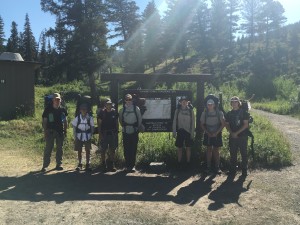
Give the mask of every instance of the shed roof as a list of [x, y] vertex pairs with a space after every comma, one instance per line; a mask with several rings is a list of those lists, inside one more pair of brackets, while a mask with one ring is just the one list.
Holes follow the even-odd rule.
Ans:
[[0, 60], [15, 61], [24, 61], [22, 57], [19, 53], [5, 52], [3, 52], [0, 56]]

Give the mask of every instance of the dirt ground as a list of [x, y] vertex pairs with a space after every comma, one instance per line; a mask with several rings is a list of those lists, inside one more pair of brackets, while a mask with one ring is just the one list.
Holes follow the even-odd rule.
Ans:
[[65, 170], [60, 172], [50, 171], [44, 174], [39, 172], [40, 164], [19, 154], [20, 150], [16, 149], [12, 150], [4, 149], [0, 146], [1, 155], [0, 160], [0, 224], [173, 224], [193, 225], [198, 224], [300, 224], [300, 121], [292, 118], [257, 111], [270, 119], [290, 140], [294, 158], [293, 166], [280, 170], [251, 171], [247, 178], [243, 179], [239, 174], [233, 178], [229, 177], [224, 174], [217, 176], [201, 176], [201, 174], [181, 173], [164, 175], [156, 174], [144, 174], [140, 173], [126, 174], [119, 171], [115, 173], [102, 173], [95, 171], [91, 173], [79, 172], [74, 172], [74, 165], [65, 165]]

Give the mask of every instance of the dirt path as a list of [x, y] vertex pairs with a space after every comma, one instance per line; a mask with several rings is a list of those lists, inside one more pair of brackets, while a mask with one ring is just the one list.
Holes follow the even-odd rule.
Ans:
[[0, 169], [0, 224], [173, 224], [285, 224], [300, 224], [300, 155], [299, 151], [300, 141], [300, 121], [291, 118], [260, 112], [274, 122], [290, 140], [294, 157], [293, 166], [279, 171], [254, 171], [244, 180], [238, 174], [233, 180], [224, 175], [213, 177], [202, 177], [198, 174], [186, 174], [182, 173], [168, 175], [146, 174], [125, 174], [121, 172], [103, 174], [96, 171], [90, 174], [74, 172], [71, 166], [62, 172], [51, 171], [45, 174], [39, 173], [40, 165], [36, 165], [32, 160], [20, 157], [18, 150], [10, 151], [1, 148]]

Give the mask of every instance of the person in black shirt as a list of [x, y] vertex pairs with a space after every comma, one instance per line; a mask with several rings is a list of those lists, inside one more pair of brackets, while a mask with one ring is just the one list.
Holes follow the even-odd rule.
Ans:
[[231, 98], [231, 102], [232, 110], [227, 113], [225, 119], [226, 117], [226, 127], [230, 134], [229, 140], [230, 156], [231, 157], [230, 162], [231, 163], [230, 174], [236, 174], [237, 156], [238, 150], [240, 150], [242, 162], [242, 175], [247, 177], [247, 168], [248, 160], [247, 153], [248, 137], [249, 117], [250, 117], [249, 113], [244, 110], [240, 108], [241, 104], [239, 97], [235, 96]]
[[[118, 114], [114, 108], [113, 109], [113, 104], [110, 99], [106, 101], [104, 109], [103, 109], [98, 113], [97, 120], [99, 132], [101, 138], [100, 142], [101, 160], [101, 166], [103, 171], [115, 171], [114, 166], [114, 164], [115, 152], [118, 146]], [[106, 157], [106, 151], [107, 153], [107, 160]]]
[[45, 150], [44, 148], [43, 166], [41, 172], [45, 172], [50, 163], [51, 154], [54, 146], [54, 142], [56, 142], [56, 170], [63, 170], [62, 164], [63, 150], [62, 150], [64, 138], [66, 134], [67, 124], [67, 110], [61, 107], [61, 97], [59, 93], [53, 93], [52, 105], [46, 107], [42, 115], [43, 121], [42, 119], [42, 124], [44, 131], [44, 136], [46, 143]]

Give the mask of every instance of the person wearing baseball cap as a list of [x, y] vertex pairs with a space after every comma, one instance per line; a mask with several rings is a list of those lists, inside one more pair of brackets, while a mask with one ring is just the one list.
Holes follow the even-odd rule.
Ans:
[[[179, 100], [180, 105], [179, 106], [175, 111], [174, 116], [172, 127], [173, 133], [173, 137], [176, 138], [175, 145], [177, 148], [177, 155], [178, 165], [179, 169], [190, 168], [191, 156], [191, 148], [193, 144], [194, 135], [195, 131], [195, 117], [193, 109], [188, 105], [189, 103], [188, 99], [186, 96], [182, 96]], [[183, 146], [185, 146], [186, 160], [184, 163], [182, 159], [183, 157]]]
[[68, 114], [66, 109], [61, 106], [61, 95], [58, 93], [52, 93], [52, 104], [48, 107], [46, 107], [42, 115], [43, 120], [42, 124], [44, 131], [44, 136], [46, 144], [44, 151], [43, 164], [41, 171], [45, 172], [50, 163], [51, 154], [55, 143], [56, 143], [56, 165], [55, 170], [63, 170], [62, 164], [63, 150], [63, 143], [67, 130], [67, 116]]
[[231, 164], [229, 174], [236, 174], [237, 166], [237, 154], [239, 150], [241, 154], [242, 163], [241, 167], [243, 176], [247, 176], [247, 170], [248, 158], [247, 154], [248, 136], [249, 119], [250, 117], [249, 113], [241, 108], [241, 102], [238, 96], [233, 96], [230, 100], [230, 105], [231, 103], [232, 110], [227, 113], [225, 117], [226, 119], [226, 128], [230, 134], [229, 138], [230, 158], [230, 162]]
[[[204, 171], [208, 174], [213, 172], [218, 174], [220, 170], [219, 166], [220, 162], [220, 158], [219, 149], [223, 146], [222, 137], [222, 131], [225, 126], [225, 121], [224, 114], [218, 107], [215, 102], [212, 98], [208, 98], [206, 102], [205, 109], [201, 115], [200, 122], [201, 127], [204, 132], [203, 139], [203, 145], [206, 146], [206, 163], [207, 169]], [[212, 158], [214, 163], [214, 167], [211, 166], [212, 162]]]
[[139, 107], [134, 104], [133, 103], [133, 98], [131, 94], [126, 94], [124, 98], [125, 102], [122, 109], [119, 110], [119, 120], [120, 124], [122, 127], [123, 143], [124, 151], [124, 155], [126, 167], [126, 172], [135, 172], [135, 168], [137, 149], [139, 138], [139, 127], [141, 127], [142, 123], [142, 117], [141, 112]]
[[100, 138], [99, 148], [101, 156], [101, 162], [100, 167], [102, 171], [102, 172], [111, 171], [111, 172], [115, 171], [114, 164], [115, 156], [115, 152], [118, 147], [118, 113], [113, 107], [113, 103], [110, 99], [106, 99], [105, 105], [103, 109], [99, 112], [97, 116], [97, 120], [99, 132], [101, 139]]

